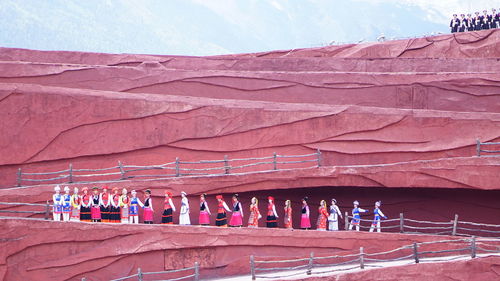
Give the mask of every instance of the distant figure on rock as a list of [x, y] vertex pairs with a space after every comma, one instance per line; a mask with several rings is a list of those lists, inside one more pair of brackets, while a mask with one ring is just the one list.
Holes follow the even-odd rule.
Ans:
[[172, 193], [168, 191], [165, 191], [164, 208], [164, 210], [162, 216], [162, 224], [173, 224], [173, 212], [176, 210], [174, 205], [172, 201]]
[[152, 200], [151, 195], [151, 190], [147, 189], [145, 192], [145, 196], [143, 208], [143, 220], [145, 224], [153, 224], [154, 212]]
[[130, 199], [127, 193], [128, 193], [127, 189], [125, 188], [122, 189], [122, 194], [120, 197], [119, 203], [120, 209], [120, 215], [121, 223], [127, 224], [128, 222], [129, 224], [129, 215], [130, 203]]
[[499, 23], [500, 23], [500, 13], [498, 14], [496, 13], [496, 9], [494, 8], [492, 8], [492, 12], [490, 22], [490, 28], [493, 29], [497, 28]]
[[457, 18], [457, 14], [453, 14], [453, 17], [450, 22], [451, 33], [456, 33], [458, 30], [460, 24], [460, 20]]
[[79, 189], [76, 187], [75, 187], [71, 196], [71, 205], [72, 209], [71, 212], [71, 216], [70, 221], [80, 221], [80, 220], [81, 198], [79, 194]]
[[360, 222], [361, 216], [360, 218], [360, 213], [364, 213], [369, 211], [366, 210], [361, 208], [359, 208], [359, 203], [357, 200], [353, 202], [354, 207], [352, 211], [352, 215], [353, 217], [350, 224], [349, 229], [350, 230], [352, 230], [354, 226], [356, 227], [356, 231], [359, 231], [360, 229]]
[[129, 219], [130, 223], [134, 224], [138, 224], [139, 222], [139, 217], [138, 213], [139, 207], [144, 207], [144, 205], [141, 201], [137, 196], [137, 194], [136, 190], [131, 190], [130, 206], [129, 213]]
[[93, 190], [93, 194], [91, 196], [91, 216], [92, 222], [101, 222], [102, 217], [101, 216], [101, 205], [102, 203], [101, 198], [98, 187], [95, 186], [91, 189]]
[[70, 190], [68, 186], [65, 186], [64, 189], [65, 194], [62, 197], [62, 215], [63, 221], [68, 221], [70, 220], [71, 208], [71, 199]]
[[62, 209], [63, 199], [61, 194], [60, 193], [61, 189], [59, 185], [56, 185], [54, 188], [55, 193], [52, 198], [53, 204], [53, 220], [56, 221], [60, 221], [61, 219]]
[[327, 227], [328, 216], [329, 216], [327, 209], [327, 205], [325, 200], [321, 200], [320, 203], [320, 205], [318, 209], [318, 213], [319, 213], [317, 221], [317, 230], [322, 231], [326, 231]]
[[467, 27], [466, 31], [473, 31], [474, 29], [474, 19], [473, 19], [471, 14], [467, 14], [467, 18], [466, 19], [467, 23]]
[[239, 195], [237, 194], [232, 195], [233, 207], [231, 218], [229, 224], [229, 226], [234, 227], [241, 227], [243, 224], [243, 211], [241, 203], [239, 200]]
[[458, 31], [459, 32], [465, 32], [467, 29], [468, 24], [468, 20], [465, 18], [465, 14], [461, 14], [460, 17], [460, 25]]
[[88, 188], [84, 186], [82, 190], [83, 192], [81, 199], [80, 217], [80, 221], [89, 222], [91, 222], [91, 205], [92, 203], [91, 199], [91, 195], [88, 194]]
[[114, 223], [120, 223], [121, 221], [121, 213], [120, 200], [120, 196], [118, 193], [118, 189], [119, 188], [115, 187], [112, 189], [112, 193], [110, 201], [109, 218], [109, 222]]
[[293, 229], [292, 216], [292, 211], [291, 202], [290, 200], [286, 200], [285, 202], [284, 213], [284, 224], [285, 228], [289, 229]]
[[179, 224], [182, 225], [189, 225], [191, 224], [190, 219], [190, 210], [189, 203], [186, 192], [182, 191], [181, 194], [181, 204], [179, 220]]
[[487, 10], [485, 10], [483, 11], [482, 20], [482, 28], [480, 29], [485, 30], [490, 29], [490, 21], [491, 17], [488, 14]]
[[301, 219], [301, 223], [300, 225], [301, 229], [307, 230], [311, 228], [310, 217], [310, 212], [309, 207], [307, 203], [308, 199], [308, 197], [307, 196], [302, 199]]
[[258, 228], [258, 222], [261, 217], [262, 217], [259, 210], [258, 205], [258, 200], [255, 196], [251, 199], [250, 212], [248, 223], [248, 227], [251, 228]]
[[218, 202], [218, 211], [216, 221], [216, 226], [221, 227], [227, 227], [227, 212], [231, 212], [229, 208], [223, 199], [223, 196], [221, 195], [217, 195], [216, 198]]
[[479, 12], [476, 11], [475, 13], [474, 22], [474, 30], [477, 31], [481, 30], [482, 28], [482, 18], [479, 13]]
[[329, 230], [332, 231], [338, 231], [338, 217], [343, 218], [339, 208], [336, 204], [337, 203], [336, 199], [332, 199], [331, 202], [330, 210], [330, 214], [328, 219], [329, 223]]
[[200, 195], [200, 209], [199, 220], [199, 224], [205, 226], [210, 225], [210, 215], [211, 215], [206, 199], [207, 194], [203, 193], [205, 194]]
[[267, 214], [266, 223], [267, 228], [277, 228], [277, 220], [278, 216], [276, 210], [274, 201], [275, 201], [274, 197], [270, 196], [268, 198], [268, 210]]
[[373, 232], [374, 228], [377, 228], [377, 232], [381, 232], [381, 217], [385, 218], [383, 219], [387, 219], [387, 218], [383, 213], [380, 208], [381, 204], [381, 201], [377, 201], [376, 203], [375, 201], [375, 208], [373, 214], [374, 212], [374, 219], [370, 228], [369, 232]]

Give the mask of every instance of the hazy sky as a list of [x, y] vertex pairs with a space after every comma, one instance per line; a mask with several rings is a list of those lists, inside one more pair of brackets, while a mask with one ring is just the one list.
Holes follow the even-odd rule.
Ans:
[[273, 0], [84, 0], [0, 0], [0, 46], [47, 50], [65, 50], [99, 52], [192, 55], [207, 55], [263, 51], [321, 46], [334, 42], [374, 41], [381, 32], [389, 38], [411, 37], [438, 32], [447, 33], [450, 14], [495, 8], [500, 9], [500, 2], [484, 0], [469, 1], [461, 0]]

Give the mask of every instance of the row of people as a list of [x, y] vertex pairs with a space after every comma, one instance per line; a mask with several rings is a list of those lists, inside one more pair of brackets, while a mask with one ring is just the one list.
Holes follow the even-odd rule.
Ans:
[[475, 31], [489, 29], [500, 28], [500, 13], [496, 13], [496, 9], [492, 9], [492, 13], [490, 15], [485, 9], [482, 16], [479, 12], [475, 12], [474, 18], [471, 14], [467, 14], [467, 18], [464, 13], [460, 15], [460, 19], [456, 14], [453, 14], [453, 18], [451, 19], [449, 27], [450, 27], [452, 33], [458, 32]]
[[[117, 188], [113, 188], [111, 193], [108, 193], [108, 187], [104, 187], [101, 193], [97, 187], [92, 188], [92, 194], [88, 194], [88, 188], [83, 187], [83, 194], [79, 195], [79, 190], [75, 186], [73, 195], [69, 194], [70, 189], [66, 186], [62, 195], [60, 187], [56, 185], [53, 197], [53, 215], [55, 221], [60, 221], [62, 216], [62, 221], [110, 222], [115, 223], [139, 223], [139, 207], [143, 208], [143, 222], [152, 225], [154, 212], [150, 190], [145, 190], [144, 203], [137, 197], [137, 193], [134, 189], [128, 197], [127, 188], [123, 188], [120, 195]], [[232, 199], [232, 208], [229, 208], [222, 195], [217, 195], [217, 213], [215, 225], [221, 227], [243, 227], [244, 212], [238, 194], [233, 194]], [[316, 224], [317, 230], [329, 230], [334, 231], [338, 230], [338, 223], [343, 217], [336, 200], [332, 199], [329, 209], [325, 200], [321, 200], [318, 210], [319, 215]], [[162, 216], [162, 224], [173, 224], [173, 214], [176, 210], [171, 192], [165, 191], [164, 208]], [[259, 210], [259, 200], [253, 196], [249, 209], [248, 227], [257, 229], [259, 221], [262, 217]], [[267, 228], [276, 228], [278, 224], [278, 216], [273, 196], [268, 196], [266, 223]], [[190, 225], [190, 208], [186, 192], [181, 192], [181, 205], [179, 219], [179, 225]], [[211, 212], [206, 199], [207, 194], [202, 194], [200, 198], [199, 225], [210, 225]], [[300, 229], [311, 229], [310, 212], [308, 201], [308, 197], [303, 197], [302, 201]], [[359, 207], [359, 201], [353, 201], [352, 217], [349, 230], [355, 228], [359, 232], [360, 218], [360, 213], [369, 212]], [[375, 202], [374, 217], [370, 231], [376, 229], [380, 233], [380, 218], [386, 218], [380, 209], [381, 201]], [[293, 230], [291, 201], [286, 199], [284, 209], [284, 227]], [[232, 214], [228, 223], [228, 213]]]

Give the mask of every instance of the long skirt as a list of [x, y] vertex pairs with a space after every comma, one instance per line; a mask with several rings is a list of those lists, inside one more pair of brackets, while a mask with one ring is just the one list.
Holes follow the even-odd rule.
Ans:
[[310, 218], [306, 215], [308, 214], [302, 214], [301, 218], [301, 222], [300, 226], [302, 229], [311, 228]]
[[91, 209], [92, 208], [88, 207], [81, 206], [80, 213], [80, 221], [89, 222], [91, 221]]
[[71, 206], [69, 205], [65, 206], [62, 207], [62, 212], [65, 213], [71, 213]]
[[153, 210], [149, 207], [144, 207], [143, 218], [144, 222], [147, 223], [152, 223], [153, 221]]
[[258, 220], [259, 214], [257, 214], [253, 212], [251, 212], [249, 216], [248, 225], [249, 228], [257, 228], [258, 226]]
[[129, 221], [129, 208], [127, 207], [122, 207], [121, 210], [121, 222], [124, 223], [128, 223]]
[[338, 229], [338, 221], [329, 221], [329, 230], [332, 231], [337, 231]]
[[268, 215], [266, 219], [266, 224], [267, 228], [276, 228], [277, 226], [277, 220], [276, 216], [272, 215]]
[[71, 214], [70, 221], [80, 221], [80, 209], [78, 208], [74, 208], [71, 210]]
[[209, 212], [204, 211], [200, 211], [199, 218], [199, 224], [202, 225], [210, 225], [210, 217], [208, 213]]
[[165, 209], [162, 216], [162, 224], [173, 224], [173, 217], [172, 212], [173, 214], [172, 208], [167, 208], [169, 209]]
[[100, 208], [98, 207], [91, 207], [91, 219], [93, 220], [97, 220], [101, 221], [101, 217]]
[[110, 208], [109, 218], [109, 222], [114, 223], [119, 223], [121, 222], [120, 207], [116, 207], [112, 206]]
[[240, 212], [238, 211], [232, 213], [229, 225], [233, 227], [243, 226], [241, 225], [243, 225], [242, 221], [242, 217]]
[[100, 206], [100, 210], [102, 222], [109, 222], [110, 220], [110, 206], [106, 207], [102, 206]]
[[226, 213], [218, 213], [217, 215], [216, 222], [216, 226], [223, 227], [227, 227], [227, 220]]
[[53, 205], [53, 213], [58, 214], [62, 213], [62, 206], [60, 205]]
[[294, 228], [292, 226], [292, 219], [287, 216], [285, 216], [284, 221], [285, 228], [290, 229]]
[[181, 213], [179, 217], [179, 224], [182, 225], [190, 225], [191, 223], [190, 219], [190, 215], [189, 212], [185, 212], [187, 213]]

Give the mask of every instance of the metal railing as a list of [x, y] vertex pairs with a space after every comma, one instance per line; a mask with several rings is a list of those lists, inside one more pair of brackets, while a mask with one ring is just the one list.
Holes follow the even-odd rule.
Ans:
[[[431, 234], [442, 235], [465, 236], [492, 237], [490, 235], [496, 235], [495, 238], [500, 238], [500, 225], [470, 222], [458, 220], [458, 215], [456, 214], [452, 220], [440, 222], [417, 220], [405, 218], [403, 213], [400, 213], [400, 217], [396, 219], [385, 219], [381, 220], [380, 230], [396, 230], [396, 232], [411, 234]], [[359, 225], [360, 229], [368, 229], [372, 228], [371, 224], [375, 220], [361, 219], [355, 219], [360, 221]], [[345, 230], [349, 230], [349, 228], [352, 224], [353, 217], [346, 212], [344, 217], [345, 223]], [[369, 222], [370, 226], [361, 225], [361, 222]], [[373, 230], [377, 230], [375, 226]]]
[[478, 157], [481, 157], [481, 153], [487, 153], [496, 154], [500, 154], [500, 150], [486, 150], [481, 148], [481, 146], [496, 146], [500, 147], [500, 142], [481, 142], [478, 138], [476, 141], [476, 152]]
[[[22, 186], [23, 182], [67, 183], [90, 182], [95, 182], [101, 180], [121, 180], [137, 178], [144, 178], [148, 177], [153, 178], [171, 177], [192, 176], [198, 176], [202, 175], [206, 176], [223, 175], [234, 173], [249, 173], [273, 171], [279, 170], [294, 164], [309, 163], [314, 163], [314, 165], [309, 167], [321, 167], [321, 151], [318, 149], [315, 153], [300, 155], [279, 155], [275, 153], [271, 156], [256, 158], [229, 159], [227, 155], [221, 160], [181, 161], [178, 156], [174, 162], [147, 166], [131, 165], [125, 165], [119, 160], [117, 166], [99, 169], [75, 169], [70, 162], [68, 169], [51, 172], [34, 172], [36, 173], [24, 172], [20, 167], [17, 172], [17, 186]], [[140, 171], [149, 171], [145, 174], [136, 174]], [[156, 173], [156, 171], [170, 171], [166, 173]], [[37, 178], [28, 178], [25, 176], [34, 176]], [[51, 178], [44, 178], [44, 176], [54, 176]], [[254, 169], [249, 171], [244, 168], [249, 168]], [[92, 181], [86, 181], [83, 179], [92, 179]], [[250, 168], [260, 166], [258, 169]], [[204, 165], [201, 169], [198, 165]]]
[[[192, 267], [174, 270], [154, 272], [142, 272], [141, 268], [138, 268], [138, 272], [135, 274], [115, 279], [109, 280], [112, 281], [120, 281], [129, 279], [133, 278], [137, 278], [136, 280], [140, 281], [144, 281], [144, 276], [152, 275], [169, 274], [193, 270], [193, 273], [188, 275], [175, 278], [167, 279], [156, 279], [154, 280], [161, 281], [174, 281], [188, 279], [192, 278], [192, 280], [197, 281], [201, 280], [200, 279], [199, 268], [199, 263], [195, 262], [194, 266]], [[82, 281], [86, 281], [87, 279], [85, 277], [80, 280]]]
[[[425, 262], [445, 261], [435, 258], [448, 257], [449, 259], [455, 254], [461, 257], [469, 256], [476, 259], [477, 254], [483, 253], [487, 254], [492, 253], [500, 253], [500, 240], [482, 239], [472, 237], [467, 239], [462, 239], [415, 243], [397, 248], [388, 251], [372, 253], [365, 252], [364, 248], [360, 247], [359, 252], [351, 254], [327, 256], [315, 257], [314, 252], [310, 253], [309, 257], [304, 258], [281, 260], [263, 260], [257, 261], [254, 256], [250, 256], [250, 273], [253, 281], [259, 278], [285, 278], [300, 275], [322, 274], [357, 269], [364, 269], [367, 267], [384, 267], [380, 263], [403, 261], [407, 260], [411, 263], [421, 263], [425, 257]], [[257, 275], [258, 272], [274, 272], [278, 272], [279, 276], [271, 276]], [[493, 242], [498, 244], [489, 244], [486, 242]], [[275, 263], [276, 267], [269, 267]]]

